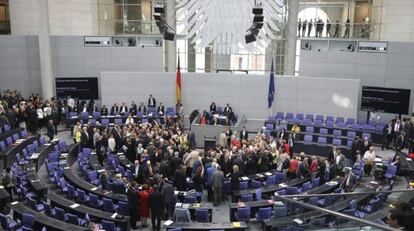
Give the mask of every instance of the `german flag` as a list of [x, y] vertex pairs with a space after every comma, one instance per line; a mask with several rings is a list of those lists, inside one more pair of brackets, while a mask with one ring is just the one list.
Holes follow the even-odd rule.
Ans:
[[177, 103], [180, 102], [182, 103], [181, 98], [182, 100], [181, 96], [182, 94], [181, 81], [181, 76], [180, 63], [180, 59], [178, 56], [178, 64], [176, 76], [176, 101]]

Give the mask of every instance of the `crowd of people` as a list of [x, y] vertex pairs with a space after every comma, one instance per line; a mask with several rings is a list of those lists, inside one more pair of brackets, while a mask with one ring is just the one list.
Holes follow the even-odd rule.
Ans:
[[[305, 19], [303, 22], [300, 17], [296, 27], [298, 31], [297, 36], [302, 37], [312, 37], [314, 32], [314, 37], [328, 37], [339, 38], [337, 37], [349, 38], [351, 31], [351, 23], [349, 18], [343, 24], [338, 20], [332, 23], [328, 18], [325, 23], [321, 18], [315, 19]], [[369, 38], [370, 27], [368, 23], [364, 20], [359, 23], [355, 23], [354, 28], [355, 32], [356, 36], [364, 38]], [[342, 27], [345, 28], [342, 36]], [[325, 35], [322, 34], [325, 29]], [[355, 29], [359, 29], [357, 32]]]
[[62, 103], [58, 98], [54, 97], [50, 99], [43, 99], [37, 94], [32, 94], [27, 100], [21, 96], [21, 93], [16, 90], [6, 90], [0, 97], [0, 125], [9, 124], [13, 129], [18, 127], [26, 129], [33, 134], [35, 134], [39, 132], [41, 128], [46, 127], [47, 131], [46, 135], [51, 139], [57, 134], [57, 127], [65, 116], [65, 109]]
[[[374, 148], [369, 140], [356, 138], [352, 145], [350, 156], [344, 156], [339, 148], [333, 146], [329, 156], [325, 157], [310, 156], [303, 153], [296, 155], [291, 151], [298, 128], [294, 126], [289, 132], [285, 131], [266, 133], [264, 128], [259, 133], [251, 134], [244, 128], [239, 131], [233, 131], [226, 125], [215, 148], [204, 151], [196, 149], [194, 133], [182, 127], [182, 120], [172, 117], [166, 117], [164, 123], [157, 123], [154, 119], [145, 124], [134, 121], [122, 126], [116, 125], [110, 127], [77, 123], [73, 129], [73, 139], [81, 148], [90, 148], [95, 150], [101, 165], [109, 170], [100, 174], [100, 182], [102, 189], [127, 195], [132, 229], [137, 229], [137, 221], [141, 221], [141, 228], [149, 225], [147, 221], [150, 217], [153, 230], [160, 230], [161, 219], [174, 219], [173, 209], [174, 191], [185, 191], [195, 195], [207, 193], [207, 199], [217, 206], [223, 201], [223, 184], [226, 179], [230, 181], [232, 193], [240, 188], [240, 177], [275, 171], [285, 173], [288, 178], [319, 178], [321, 185], [339, 176], [345, 177], [340, 186], [346, 192], [352, 192], [356, 185], [356, 177], [349, 168], [361, 161], [365, 161], [365, 174], [370, 175], [372, 171], [372, 166], [376, 157]], [[39, 96], [33, 95], [27, 100], [23, 100], [19, 93], [8, 91], [1, 97], [0, 112], [14, 126], [39, 126], [39, 120], [28, 119], [39, 108], [46, 112], [51, 111], [50, 115], [46, 113], [45, 119], [58, 120], [64, 111], [62, 104], [57, 98], [42, 102]], [[111, 167], [107, 160], [111, 154], [115, 154], [122, 151], [131, 163], [130, 170], [134, 179], [128, 179], [117, 172], [109, 171]], [[403, 226], [399, 213], [392, 211], [388, 218], [394, 224]], [[68, 111], [78, 110], [69, 97], [66, 103]], [[147, 106], [156, 106], [155, 100], [151, 95]], [[91, 107], [83, 105], [86, 111], [95, 107], [92, 101]], [[216, 109], [213, 103], [209, 113], [214, 113]], [[400, 164], [398, 157], [391, 163], [396, 165]], [[228, 104], [224, 111], [232, 112], [231, 108]], [[122, 104], [120, 113], [127, 111]], [[132, 105], [129, 110], [136, 111]], [[395, 128], [398, 121], [390, 127]], [[16, 113], [10, 117], [10, 112]]]

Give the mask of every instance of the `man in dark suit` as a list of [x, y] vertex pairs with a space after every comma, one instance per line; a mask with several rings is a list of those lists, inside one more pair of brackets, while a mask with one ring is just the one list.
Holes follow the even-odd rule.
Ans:
[[114, 104], [111, 108], [111, 115], [117, 115], [119, 112], [119, 108], [115, 102]]
[[127, 190], [128, 205], [130, 220], [132, 230], [133, 229], [137, 229], [136, 222], [138, 217], [139, 205], [139, 199], [137, 190], [135, 189], [136, 187], [136, 182], [132, 182], [129, 186]]
[[248, 134], [246, 128], [247, 127], [243, 127], [243, 129], [244, 130], [240, 131], [240, 141], [246, 140], [247, 142], [248, 138]]
[[150, 95], [149, 94], [148, 105], [147, 103], [148, 107], [156, 107], [156, 99], [152, 97], [154, 96]]
[[340, 188], [343, 188], [345, 192], [350, 192], [354, 191], [355, 186], [357, 182], [357, 181], [356, 177], [354, 173], [352, 173], [351, 168], [347, 167], [344, 169], [345, 175], [344, 179], [342, 182], [340, 186]]
[[215, 114], [217, 109], [216, 110], [216, 106], [215, 102], [211, 102], [213, 103], [210, 105], [210, 112], [211, 114]]
[[164, 105], [161, 103], [159, 103], [159, 105], [157, 109], [157, 114], [160, 116], [164, 116], [165, 110], [164, 109]]
[[393, 159], [394, 161], [399, 152], [401, 152], [401, 151], [404, 147], [405, 141], [405, 137], [404, 139], [405, 134], [404, 132], [400, 132], [397, 137], [395, 143], [395, 155]]
[[158, 231], [160, 230], [161, 221], [164, 210], [164, 203], [165, 205], [163, 194], [158, 190], [158, 186], [154, 184], [153, 190], [154, 188], [154, 192], [151, 193], [148, 200], [151, 213], [152, 229]]
[[163, 183], [163, 187], [162, 185], [161, 191], [163, 195], [164, 201], [165, 213], [164, 217], [166, 221], [167, 220], [171, 218], [172, 214], [171, 202], [172, 202], [174, 195], [174, 191], [175, 189], [173, 185], [169, 182], [168, 178], [164, 178]]
[[107, 110], [106, 105], [103, 105], [102, 109], [101, 110], [101, 115], [103, 116], [107, 116], [108, 114], [108, 108]]
[[227, 103], [225, 108], [224, 109], [223, 113], [226, 115], [227, 115], [231, 112], [229, 111], [232, 111], [232, 109], [229, 105], [229, 103]]
[[142, 114], [146, 114], [147, 110], [147, 109], [143, 102], [141, 102], [139, 108], [138, 106], [138, 111], [144, 113]]
[[90, 143], [91, 137], [89, 134], [87, 126], [85, 126], [84, 125], [83, 130], [81, 134], [81, 148], [88, 148], [90, 147]]
[[126, 103], [122, 103], [121, 108], [120, 106], [119, 114], [121, 115], [125, 115], [126, 112], [128, 112], [128, 109], [126, 105], [124, 104]]
[[119, 174], [116, 175], [116, 180], [114, 180], [111, 186], [111, 189], [113, 193], [121, 194], [125, 194], [126, 191], [125, 186], [122, 182], [121, 179], [121, 175]]
[[121, 127], [120, 129], [119, 125], [115, 125], [112, 130], [112, 133], [116, 143], [116, 150], [119, 150], [121, 148], [122, 144], [122, 137], [123, 139], [121, 132]]
[[133, 116], [135, 116], [137, 113], [137, 106], [134, 101], [132, 101], [131, 106], [129, 110], [130, 114]]

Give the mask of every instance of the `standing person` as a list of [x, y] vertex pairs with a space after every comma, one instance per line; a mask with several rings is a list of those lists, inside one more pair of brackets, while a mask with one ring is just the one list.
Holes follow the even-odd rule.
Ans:
[[302, 23], [301, 18], [299, 18], [298, 25], [297, 24], [298, 32], [298, 37], [302, 36], [301, 35]]
[[163, 194], [158, 190], [158, 186], [154, 185], [153, 187], [154, 191], [149, 196], [149, 200], [148, 198], [149, 205], [151, 212], [151, 216], [152, 230], [155, 231], [159, 231], [160, 229], [162, 216], [164, 211], [164, 201]]
[[395, 145], [395, 154], [393, 158], [393, 162], [396, 158], [396, 157], [400, 151], [404, 148], [405, 140], [405, 134], [404, 132], [400, 132], [397, 138], [396, 139], [394, 147]]
[[149, 195], [149, 191], [148, 186], [149, 185], [145, 184], [142, 186], [142, 190], [143, 191], [139, 192], [140, 205], [139, 212], [140, 210], [141, 224], [141, 228], [145, 228], [148, 227], [147, 220], [147, 219], [149, 216], [149, 204], [148, 202], [150, 193]]
[[165, 217], [163, 217], [167, 220], [171, 218], [172, 216], [172, 203], [174, 195], [174, 191], [175, 189], [173, 185], [169, 182], [168, 178], [164, 178], [163, 185], [161, 189], [161, 190], [163, 194], [164, 202], [165, 213]]
[[73, 111], [75, 106], [75, 102], [73, 98], [72, 99], [70, 95], [68, 95], [67, 102], [67, 104], [68, 112], [72, 112]]
[[13, 189], [15, 184], [15, 180], [10, 168], [5, 168], [7, 169], [3, 170], [2, 179], [2, 185], [3, 185], [5, 189], [9, 194], [10, 201], [13, 201]]
[[371, 175], [372, 169], [374, 162], [374, 161], [376, 157], [374, 150], [375, 149], [371, 146], [368, 151], [366, 151], [363, 157], [363, 158], [365, 162], [364, 169], [365, 175], [366, 173], [369, 177]]
[[52, 108], [51, 119], [53, 122], [54, 127], [55, 135], [57, 135], [58, 124], [60, 123], [60, 116], [59, 112], [58, 105], [54, 105]]
[[203, 191], [203, 168], [201, 164], [200, 166], [198, 166], [195, 172], [195, 173], [192, 178], [193, 184], [194, 189], [198, 192], [202, 193]]
[[52, 141], [54, 137], [55, 133], [53, 122], [54, 121], [50, 120], [48, 121], [47, 130], [47, 136], [49, 137], [49, 141]]
[[214, 206], [218, 206], [220, 203], [220, 202], [222, 195], [223, 186], [224, 178], [224, 174], [221, 170], [221, 168], [218, 164], [217, 166], [217, 170], [213, 172], [211, 185], [213, 193]]
[[234, 191], [238, 191], [240, 188], [240, 176], [239, 169], [237, 165], [233, 165], [233, 173], [231, 175], [231, 186], [232, 196], [233, 198], [233, 193]]
[[149, 95], [148, 104], [147, 103], [148, 107], [156, 107], [156, 100], [152, 95], [152, 94]]
[[307, 25], [307, 20], [306, 18], [302, 24], [302, 37], [305, 37]]
[[330, 19], [327, 19], [326, 26], [326, 37], [329, 37], [327, 36], [331, 37], [331, 31], [330, 33], [331, 28], [331, 24], [329, 20]]
[[336, 19], [335, 27], [334, 36], [332, 36], [336, 38], [339, 37], [340, 24], [338, 19], [337, 21]]
[[350, 19], [347, 19], [345, 25], [345, 32], [343, 38], [349, 38], [350, 36]]
[[137, 229], [136, 223], [138, 218], [139, 204], [139, 198], [137, 190], [135, 189], [136, 187], [136, 182], [132, 182], [132, 183], [128, 185], [127, 193], [128, 203], [129, 214], [130, 218], [131, 226], [132, 229]]
[[311, 18], [310, 21], [309, 20], [307, 27], [308, 25], [307, 37], [310, 37], [311, 31], [312, 31], [313, 23]]
[[345, 175], [344, 180], [341, 182], [340, 187], [341, 188], [343, 188], [345, 192], [353, 192], [357, 181], [356, 177], [354, 173], [352, 173], [351, 168], [348, 168], [348, 167], [344, 169]]

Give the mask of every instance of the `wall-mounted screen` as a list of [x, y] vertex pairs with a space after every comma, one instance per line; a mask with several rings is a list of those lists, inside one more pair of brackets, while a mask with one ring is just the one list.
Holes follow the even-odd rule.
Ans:
[[99, 99], [98, 90], [98, 79], [95, 77], [86, 77], [84, 78], [56, 78], [55, 83], [56, 81], [56, 94], [58, 98], [64, 98], [69, 95], [73, 98], [82, 99], [80, 100]]
[[361, 110], [382, 112], [400, 114], [408, 114], [409, 109], [410, 95], [410, 90], [408, 89], [385, 88], [379, 87], [363, 86], [362, 89]]

